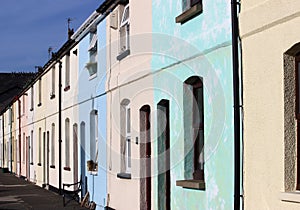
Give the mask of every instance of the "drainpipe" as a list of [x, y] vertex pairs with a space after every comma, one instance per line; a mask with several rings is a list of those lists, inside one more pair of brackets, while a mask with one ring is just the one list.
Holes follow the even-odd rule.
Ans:
[[62, 187], [62, 162], [61, 164], [62, 158], [62, 153], [61, 155], [62, 147], [62, 133], [61, 131], [62, 125], [61, 121], [62, 117], [62, 106], [61, 108], [62, 100], [62, 62], [59, 60], [59, 94], [59, 120], [58, 124], [59, 130], [59, 193], [62, 194], [61, 189], [62, 191], [61, 185]]
[[[19, 117], [19, 177], [21, 174], [21, 103], [20, 99], [18, 99], [18, 103]], [[25, 146], [25, 141], [24, 144], [23, 146]]]
[[238, 55], [239, 49], [238, 50], [239, 44], [238, 46], [239, 33], [238, 24], [237, 7], [238, 5], [237, 0], [231, 0], [231, 10], [232, 32], [232, 51], [233, 73], [233, 85], [234, 107], [234, 210], [241, 210], [240, 199], [241, 195], [240, 194], [240, 172], [241, 166], [240, 167], [241, 160], [240, 162], [241, 156], [240, 145], [240, 90], [239, 83], [240, 85], [239, 68], [239, 59]]

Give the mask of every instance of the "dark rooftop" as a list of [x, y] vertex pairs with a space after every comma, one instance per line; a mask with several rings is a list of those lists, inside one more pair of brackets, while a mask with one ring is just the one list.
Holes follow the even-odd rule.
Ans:
[[0, 73], [0, 113], [2, 113], [13, 100], [16, 97], [23, 91], [27, 84], [29, 84], [31, 80], [35, 77], [36, 73]]

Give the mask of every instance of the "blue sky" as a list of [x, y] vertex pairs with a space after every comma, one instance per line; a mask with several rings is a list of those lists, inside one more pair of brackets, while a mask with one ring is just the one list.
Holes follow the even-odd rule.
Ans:
[[10, 0], [6, 1], [1, 1], [0, 12], [0, 72], [27, 72], [34, 71], [36, 66], [42, 66], [48, 61], [48, 48], [51, 47], [56, 51], [67, 41], [67, 18], [72, 18], [71, 28], [77, 29], [90, 15], [95, 10], [98, 8], [103, 0], [19, 0]]

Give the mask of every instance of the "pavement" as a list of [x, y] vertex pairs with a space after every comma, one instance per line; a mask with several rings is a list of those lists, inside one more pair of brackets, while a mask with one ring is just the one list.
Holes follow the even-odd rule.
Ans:
[[80, 208], [80, 204], [73, 200], [66, 199], [67, 203], [65, 207], [63, 205], [63, 200], [62, 196], [52, 191], [44, 189], [32, 183], [28, 182], [9, 173], [4, 173], [0, 170], [0, 210], [26, 210], [30, 209], [39, 210], [71, 210], [87, 210], [87, 208], [81, 207]]

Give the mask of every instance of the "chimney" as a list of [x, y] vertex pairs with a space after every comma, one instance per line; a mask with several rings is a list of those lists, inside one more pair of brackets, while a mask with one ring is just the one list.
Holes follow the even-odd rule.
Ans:
[[74, 34], [74, 29], [72, 29], [68, 28], [68, 39], [70, 40], [72, 35]]

